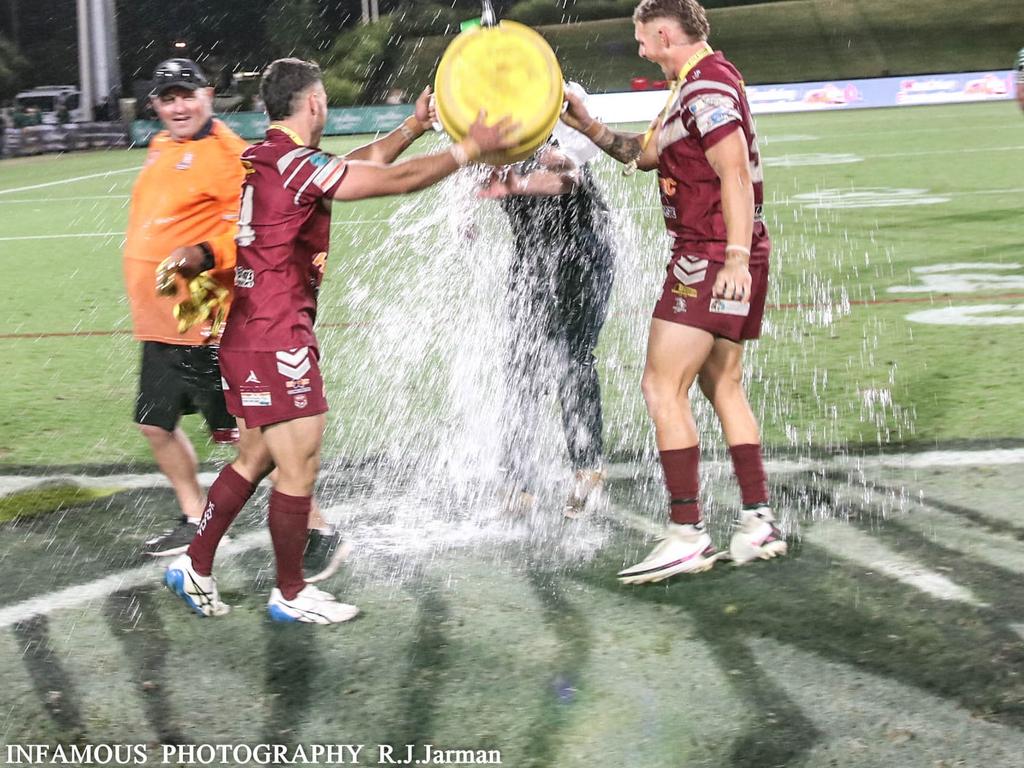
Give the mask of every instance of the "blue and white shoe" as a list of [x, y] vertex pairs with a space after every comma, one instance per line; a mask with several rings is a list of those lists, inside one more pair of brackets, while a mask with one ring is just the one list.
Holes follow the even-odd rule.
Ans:
[[278, 588], [273, 588], [268, 604], [268, 614], [272, 620], [282, 622], [292, 622], [322, 624], [333, 624], [345, 622], [358, 615], [359, 609], [354, 605], [338, 602], [334, 596], [317, 588], [313, 584], [308, 584], [291, 600], [286, 600]]
[[203, 617], [222, 616], [230, 612], [230, 606], [220, 600], [215, 578], [211, 576], [201, 576], [194, 569], [188, 553], [176, 557], [167, 567], [164, 574], [164, 584], [187, 604], [194, 612]]

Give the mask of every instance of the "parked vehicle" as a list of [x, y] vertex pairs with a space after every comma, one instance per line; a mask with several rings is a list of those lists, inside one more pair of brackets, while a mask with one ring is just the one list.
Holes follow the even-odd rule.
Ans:
[[85, 110], [81, 106], [81, 96], [77, 87], [70, 85], [43, 85], [18, 93], [15, 97], [15, 108], [24, 112], [35, 110], [41, 115], [43, 124], [56, 124], [60, 122], [83, 122], [86, 118]]

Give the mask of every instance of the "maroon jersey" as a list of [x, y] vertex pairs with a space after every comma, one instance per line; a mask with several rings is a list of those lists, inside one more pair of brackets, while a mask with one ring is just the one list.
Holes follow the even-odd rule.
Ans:
[[673, 253], [694, 251], [713, 261], [724, 261], [727, 237], [722, 208], [720, 181], [704, 153], [735, 130], [742, 130], [747, 141], [755, 207], [751, 263], [768, 260], [770, 243], [763, 219], [763, 176], [753, 121], [740, 74], [718, 51], [700, 60], [686, 75], [677, 95], [667, 110], [658, 136], [659, 180], [662, 206], [667, 228], [674, 237]]
[[317, 294], [324, 272], [330, 236], [330, 208], [326, 205], [345, 175], [346, 161], [327, 152], [299, 145], [291, 133], [272, 125], [263, 142], [247, 149], [241, 156], [247, 174], [242, 189], [234, 299], [222, 343], [224, 349], [240, 351], [277, 351], [317, 345], [313, 329], [316, 314]]

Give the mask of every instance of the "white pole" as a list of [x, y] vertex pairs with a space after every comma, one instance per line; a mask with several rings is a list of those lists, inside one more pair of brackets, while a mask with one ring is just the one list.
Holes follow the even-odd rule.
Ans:
[[379, 22], [379, 0], [371, 0], [371, 17], [373, 22]]
[[90, 46], [90, 17], [88, 0], [77, 0], [78, 45], [79, 71], [80, 107], [84, 112], [85, 119], [90, 122], [93, 118], [93, 108], [94, 96], [92, 62]]
[[361, 4], [362, 14], [362, 22], [364, 25], [370, 23], [370, 17], [369, 0], [362, 0]]
[[103, 0], [89, 0], [91, 5], [91, 46], [94, 65], [94, 77], [93, 81], [94, 95], [94, 100], [98, 102], [109, 96], [110, 88], [110, 71], [107, 41], [105, 36], [107, 31]]

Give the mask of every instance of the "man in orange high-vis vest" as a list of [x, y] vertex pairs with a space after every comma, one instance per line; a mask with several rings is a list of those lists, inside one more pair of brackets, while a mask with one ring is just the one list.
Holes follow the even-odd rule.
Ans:
[[[146, 543], [144, 552], [155, 556], [176, 554], [188, 546], [202, 513], [206, 497], [199, 484], [196, 451], [179, 424], [182, 414], [201, 412], [216, 443], [235, 443], [239, 437], [235, 422], [225, 406], [218, 361], [219, 330], [208, 320], [181, 332], [173, 308], [189, 297], [187, 280], [205, 271], [228, 298], [233, 283], [239, 194], [244, 174], [239, 155], [249, 146], [223, 123], [213, 118], [213, 92], [199, 66], [187, 59], [171, 59], [160, 64], [155, 71], [151, 101], [164, 129], [151, 140], [146, 160], [133, 188], [123, 264], [135, 338], [143, 342], [135, 420], [150, 445], [155, 461], [173, 486], [182, 514], [178, 526]], [[169, 295], [157, 295], [157, 272], [163, 263], [162, 277]], [[227, 311], [227, 297], [221, 311]]]

